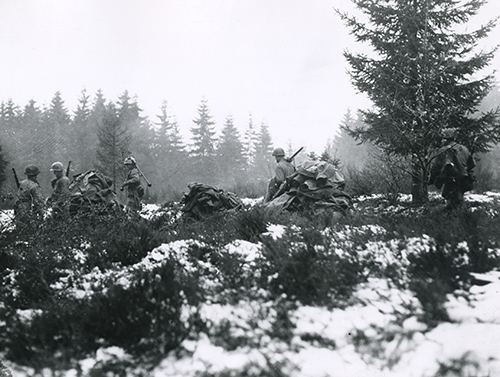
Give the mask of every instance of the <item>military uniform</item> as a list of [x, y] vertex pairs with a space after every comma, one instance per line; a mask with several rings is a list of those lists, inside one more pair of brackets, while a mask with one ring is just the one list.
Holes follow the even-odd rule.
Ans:
[[68, 177], [63, 174], [63, 164], [59, 162], [56, 162], [52, 164], [51, 170], [57, 175], [51, 182], [52, 187], [53, 191], [49, 199], [49, 201], [52, 206], [55, 216], [64, 216], [68, 214], [70, 192], [69, 187], [70, 181]]
[[271, 201], [278, 191], [280, 187], [286, 180], [289, 177], [295, 173], [295, 168], [293, 164], [289, 161], [284, 158], [284, 153], [281, 148], [277, 148], [273, 153], [273, 156], [282, 157], [277, 163], [275, 170], [275, 175], [270, 181], [268, 187], [265, 199], [266, 202]]
[[[20, 182], [18, 191], [17, 200], [14, 207], [16, 220], [17, 221], [25, 223], [32, 219], [42, 218], [43, 214], [43, 197], [41, 191], [40, 186], [36, 180], [36, 174], [33, 178], [24, 180]], [[36, 168], [37, 172], [38, 168]]]
[[141, 210], [141, 201], [139, 193], [139, 187], [141, 186], [140, 175], [138, 169], [134, 167], [128, 172], [126, 180], [122, 186], [127, 188], [127, 198], [126, 205], [128, 209], [134, 212], [137, 212]]
[[473, 175], [473, 170], [475, 166], [475, 162], [473, 156], [465, 146], [457, 143], [452, 143], [439, 149], [431, 167], [429, 184], [433, 184], [440, 190], [442, 186], [442, 196], [447, 202], [449, 208], [454, 208], [460, 206], [464, 201], [464, 193], [473, 189], [473, 183], [475, 179]]

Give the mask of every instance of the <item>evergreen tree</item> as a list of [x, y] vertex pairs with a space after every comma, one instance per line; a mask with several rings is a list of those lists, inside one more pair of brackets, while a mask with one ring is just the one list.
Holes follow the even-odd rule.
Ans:
[[272, 139], [267, 126], [265, 123], [262, 123], [258, 134], [257, 142], [255, 146], [255, 150], [254, 167], [257, 178], [270, 178], [273, 173], [273, 161], [274, 159], [272, 155], [273, 149]]
[[175, 193], [182, 190], [188, 182], [189, 172], [189, 162], [187, 158], [187, 153], [175, 118], [169, 114], [167, 103], [165, 100], [161, 106], [160, 113], [157, 117], [155, 136], [153, 146], [153, 153], [155, 161], [156, 170], [155, 174], [158, 178], [160, 187], [159, 191], [160, 195], [171, 197]]
[[5, 158], [2, 150], [2, 146], [0, 144], [0, 189], [1, 189], [3, 184], [6, 180], [6, 169], [8, 164]]
[[352, 129], [357, 129], [365, 127], [362, 119], [362, 114], [358, 114], [355, 118], [352, 113], [348, 108], [340, 124], [340, 131], [334, 138], [331, 145], [327, 145], [327, 151], [329, 155], [341, 161], [343, 166], [351, 168], [360, 169], [364, 166], [369, 159], [370, 151], [374, 148], [372, 143], [368, 142], [362, 144], [353, 137], [349, 131]]
[[242, 178], [242, 170], [244, 166], [243, 149], [243, 145], [240, 139], [239, 133], [233, 122], [232, 116], [228, 116], [225, 121], [220, 139], [218, 145], [217, 153], [218, 159], [218, 164], [220, 169], [223, 173], [224, 180], [223, 181], [224, 184], [234, 184]]
[[244, 157], [247, 167], [247, 171], [252, 171], [255, 165], [256, 147], [258, 140], [258, 134], [253, 123], [252, 113], [249, 116], [249, 122], [246, 130], [244, 135], [243, 144], [243, 153]]
[[15, 158], [19, 156], [22, 145], [22, 133], [20, 121], [20, 111], [18, 106], [10, 98], [7, 102], [0, 105], [0, 136], [5, 142], [5, 150], [7, 154]]
[[207, 101], [203, 99], [198, 109], [198, 117], [192, 121], [196, 124], [191, 128], [193, 143], [191, 153], [195, 167], [195, 171], [200, 178], [209, 183], [216, 181], [216, 169], [215, 158], [216, 154], [215, 147], [215, 133], [214, 124], [207, 105]]
[[492, 87], [493, 75], [478, 77], [477, 73], [487, 67], [493, 56], [493, 52], [473, 52], [477, 42], [488, 34], [496, 23], [491, 21], [473, 32], [457, 33], [457, 27], [469, 21], [477, 12], [486, 0], [471, 0], [463, 2], [444, 0], [353, 0], [354, 4], [368, 16], [368, 22], [362, 22], [355, 17], [345, 14], [340, 15], [359, 42], [369, 42], [375, 51], [374, 57], [346, 52], [345, 56], [350, 64], [353, 83], [360, 91], [367, 94], [374, 104], [374, 109], [363, 112], [366, 127], [351, 129], [353, 135], [363, 141], [371, 141], [386, 153], [413, 159], [412, 194], [415, 203], [425, 202], [428, 197], [427, 181], [429, 168], [437, 148], [444, 144], [443, 128], [454, 128], [457, 141], [464, 144], [474, 152], [487, 150], [491, 144], [500, 140], [497, 110], [475, 115], [481, 101]]
[[72, 160], [75, 168], [79, 171], [85, 171], [90, 169], [95, 165], [95, 161], [97, 140], [97, 130], [95, 122], [92, 121], [92, 109], [89, 100], [90, 98], [83, 89], [72, 122], [71, 142], [72, 148]]
[[70, 159], [68, 146], [69, 142], [70, 134], [69, 130], [70, 118], [61, 96], [61, 92], [56, 92], [48, 109], [46, 109], [43, 113], [42, 127], [44, 131], [40, 141], [44, 150], [43, 162], [50, 166], [50, 163], [56, 160], [61, 161], [66, 161]]
[[157, 128], [155, 135], [155, 144], [160, 153], [171, 155], [183, 153], [185, 149], [184, 146], [177, 123], [174, 117], [170, 116], [167, 109], [167, 103], [165, 100], [162, 104], [158, 117], [158, 121], [156, 122]]
[[102, 127], [98, 129], [97, 161], [96, 165], [99, 170], [113, 179], [115, 191], [116, 190], [117, 180], [121, 181], [125, 176], [125, 171], [123, 165], [123, 158], [128, 155], [130, 143], [130, 135], [129, 131], [120, 120], [118, 112], [114, 104], [110, 103], [106, 107], [103, 118]]
[[21, 118], [21, 122], [23, 126], [23, 132], [26, 136], [24, 137], [21, 160], [31, 163], [39, 162], [44, 153], [43, 146], [40, 141], [44, 136], [44, 131], [42, 127], [42, 112], [39, 108], [34, 100], [30, 100], [28, 104], [24, 108]]

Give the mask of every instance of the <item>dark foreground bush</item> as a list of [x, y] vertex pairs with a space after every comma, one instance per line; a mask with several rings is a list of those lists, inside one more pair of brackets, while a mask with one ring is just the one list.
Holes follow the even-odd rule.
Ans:
[[355, 254], [338, 255], [331, 242], [315, 229], [303, 229], [296, 233], [287, 234], [281, 239], [277, 240], [265, 239], [263, 253], [264, 258], [262, 279], [263, 283], [272, 292], [277, 295], [286, 294], [291, 300], [298, 300], [305, 304], [322, 304], [330, 306], [342, 305], [349, 296], [356, 285], [364, 280], [362, 273], [364, 267], [362, 262], [358, 260]]
[[13, 311], [7, 318], [7, 333], [2, 343], [3, 348], [8, 350], [7, 357], [15, 362], [36, 366], [47, 366], [47, 362], [60, 366], [76, 357], [82, 357], [100, 347], [111, 346], [119, 346], [136, 355], [155, 354], [163, 354], [177, 347], [190, 330], [189, 318], [183, 320], [181, 316], [183, 305], [196, 305], [200, 299], [197, 278], [185, 275], [182, 269], [175, 260], [165, 260], [161, 266], [151, 270], [137, 271], [129, 281], [96, 287], [87, 293], [88, 297], [73, 298], [65, 295], [55, 295], [39, 306], [40, 312], [30, 320], [23, 319]]

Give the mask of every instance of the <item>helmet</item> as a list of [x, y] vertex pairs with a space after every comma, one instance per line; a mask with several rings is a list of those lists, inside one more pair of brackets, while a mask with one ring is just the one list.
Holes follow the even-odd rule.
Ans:
[[273, 151], [272, 155], [276, 157], [280, 157], [279, 156], [283, 157], [285, 156], [285, 152], [284, 152], [283, 148], [277, 148]]
[[123, 163], [125, 165], [136, 165], [136, 161], [134, 157], [132, 156], [130, 156], [126, 158], [125, 159]]
[[50, 170], [54, 172], [59, 171], [57, 172], [61, 172], [65, 169], [63, 169], [63, 164], [60, 162], [54, 162], [51, 166]]
[[24, 173], [28, 176], [37, 176], [40, 172], [39, 168], [37, 166], [33, 165], [28, 165], [25, 169]]

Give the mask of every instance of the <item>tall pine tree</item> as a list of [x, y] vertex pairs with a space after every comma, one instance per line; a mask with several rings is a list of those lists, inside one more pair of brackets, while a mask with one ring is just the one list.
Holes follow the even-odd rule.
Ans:
[[245, 131], [243, 142], [243, 153], [247, 168], [246, 170], [249, 172], [253, 172], [253, 169], [255, 165], [256, 147], [258, 140], [258, 134], [253, 122], [252, 114], [249, 114], [249, 120], [248, 125]]
[[85, 171], [90, 169], [95, 165], [95, 161], [97, 140], [97, 129], [91, 117], [92, 115], [92, 109], [89, 100], [91, 99], [83, 89], [71, 124], [71, 137], [70, 144], [72, 147], [72, 153], [71, 157], [74, 164], [73, 166], [79, 171]]
[[8, 164], [2, 150], [2, 146], [0, 144], [0, 190], [6, 180], [6, 172], [7, 164]]
[[215, 123], [210, 115], [206, 99], [203, 99], [198, 109], [197, 118], [193, 120], [195, 126], [191, 128], [193, 142], [191, 151], [191, 155], [193, 159], [194, 167], [194, 171], [204, 182], [211, 183], [215, 183], [217, 179], [217, 173], [215, 157], [216, 157], [215, 144], [215, 131], [214, 127]]
[[96, 165], [99, 170], [113, 179], [115, 191], [116, 190], [117, 182], [122, 181], [125, 175], [125, 171], [123, 165], [123, 159], [129, 154], [130, 139], [130, 135], [129, 131], [120, 120], [118, 112], [114, 104], [110, 103], [106, 107], [101, 128], [98, 129], [97, 161]]
[[228, 185], [233, 185], [242, 179], [242, 171], [244, 167], [243, 147], [238, 130], [234, 125], [232, 117], [228, 116], [225, 121], [222, 131], [217, 150], [218, 164], [220, 170], [223, 174], [223, 184]]
[[273, 173], [273, 161], [274, 159], [272, 155], [273, 147], [271, 136], [268, 128], [266, 124], [262, 122], [258, 135], [257, 142], [255, 146], [255, 150], [254, 167], [255, 173], [258, 178], [267, 179], [271, 177]]
[[55, 161], [66, 161], [70, 159], [69, 150], [69, 142], [70, 134], [69, 130], [70, 118], [69, 116], [60, 92], [56, 92], [52, 99], [49, 107], [44, 111], [42, 123], [44, 132], [40, 141], [44, 150], [44, 157], [43, 159], [44, 165], [48, 166]]
[[371, 141], [387, 153], [411, 159], [413, 164], [412, 179], [412, 196], [415, 203], [426, 202], [428, 197], [427, 178], [436, 149], [445, 143], [443, 129], [448, 128], [456, 129], [455, 138], [475, 152], [487, 150], [491, 144], [500, 140], [500, 130], [498, 126], [498, 114], [495, 110], [477, 115], [478, 106], [489, 91], [493, 82], [493, 75], [478, 76], [481, 70], [487, 67], [493, 56], [493, 52], [475, 52], [476, 43], [488, 34], [496, 23], [490, 22], [476, 30], [469, 32], [458, 32], [458, 27], [471, 20], [486, 0], [451, 1], [447, 0], [353, 0], [354, 4], [367, 16], [367, 21], [345, 14], [339, 13], [357, 40], [369, 43], [375, 52], [374, 57], [347, 52], [345, 55], [350, 66], [353, 83], [360, 91], [367, 94], [374, 104], [374, 108], [363, 112], [366, 127], [352, 129], [352, 134], [363, 141]]

